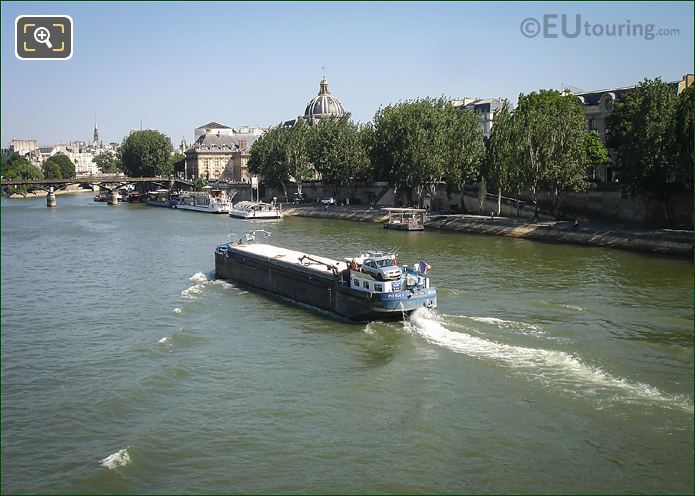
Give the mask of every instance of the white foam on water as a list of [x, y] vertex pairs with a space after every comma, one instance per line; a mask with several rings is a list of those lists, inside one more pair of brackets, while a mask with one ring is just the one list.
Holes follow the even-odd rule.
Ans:
[[197, 283], [204, 282], [209, 280], [207, 276], [201, 272], [197, 272], [192, 276], [188, 279], [190, 280]]
[[184, 299], [196, 299], [202, 292], [204, 288], [204, 284], [197, 284], [182, 291], [180, 296]]
[[169, 339], [165, 336], [166, 337], [162, 337], [158, 342], [161, 344], [165, 344], [169, 342]]
[[220, 279], [215, 279], [209, 282], [210, 284], [220, 286], [225, 289], [233, 288], [237, 288], [234, 285], [224, 280]]
[[638, 382], [632, 383], [625, 379], [615, 377], [597, 367], [589, 366], [573, 355], [560, 351], [511, 345], [497, 342], [461, 332], [452, 332], [443, 325], [441, 319], [435, 312], [425, 309], [418, 309], [404, 323], [404, 330], [419, 335], [431, 343], [474, 358], [495, 361], [513, 369], [526, 371], [536, 379], [553, 386], [558, 386], [575, 394], [593, 397], [597, 392], [610, 393], [606, 396], [625, 402], [635, 402], [644, 401], [656, 403], [666, 407], [677, 408], [690, 412], [694, 411], [692, 399], [686, 396], [665, 394], [654, 387]]
[[182, 309], [178, 307], [173, 310], [173, 312], [176, 314], [180, 314], [182, 313]]
[[498, 328], [514, 330], [526, 335], [541, 335], [545, 336], [547, 333], [540, 327], [536, 325], [523, 322], [507, 320], [493, 317], [481, 317], [458, 315], [450, 315], [444, 314], [443, 317], [463, 318], [474, 321], [497, 326]]
[[577, 311], [582, 312], [585, 310], [584, 308], [576, 305], [566, 304], [562, 304], [561, 306], [568, 309]]
[[375, 330], [372, 326], [372, 322], [368, 322], [363, 331], [367, 334], [371, 335], [375, 334], [376, 331]]
[[111, 470], [125, 465], [131, 462], [131, 460], [127, 450], [129, 449], [125, 448], [113, 454], [112, 454], [101, 460], [101, 465]]

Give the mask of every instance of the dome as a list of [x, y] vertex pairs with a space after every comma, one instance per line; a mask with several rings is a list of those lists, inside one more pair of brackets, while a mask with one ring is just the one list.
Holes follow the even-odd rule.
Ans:
[[323, 78], [320, 83], [320, 89], [318, 95], [309, 102], [306, 107], [304, 117], [307, 119], [319, 119], [327, 117], [339, 117], [344, 115], [345, 111], [342, 104], [339, 99], [331, 95], [328, 86], [327, 80]]

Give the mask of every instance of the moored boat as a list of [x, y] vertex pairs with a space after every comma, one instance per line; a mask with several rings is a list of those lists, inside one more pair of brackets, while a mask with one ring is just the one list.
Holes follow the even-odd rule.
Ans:
[[357, 321], [376, 320], [398, 318], [419, 308], [432, 308], [437, 306], [436, 289], [430, 286], [429, 266], [421, 261], [414, 269], [398, 265], [394, 254], [385, 252], [372, 252], [340, 261], [266, 244], [251, 244], [241, 241], [219, 244], [215, 251], [215, 269], [217, 277], [241, 282], [253, 287]]
[[176, 205], [176, 196], [168, 190], [164, 189], [158, 189], [160, 190], [151, 191], [147, 193], [147, 204], [152, 206], [163, 207], [171, 207]]
[[424, 230], [427, 212], [425, 209], [407, 208], [385, 208], [389, 216], [388, 221], [384, 224], [384, 228], [389, 229], [409, 231], [420, 231]]
[[279, 219], [283, 217], [283, 215], [280, 205], [273, 203], [269, 203], [249, 201], [244, 201], [234, 204], [229, 214], [232, 217], [247, 219]]
[[232, 206], [231, 198], [222, 190], [208, 188], [208, 190], [201, 192], [183, 192], [180, 196], [175, 207], [179, 209], [189, 210], [212, 213], [229, 213]]

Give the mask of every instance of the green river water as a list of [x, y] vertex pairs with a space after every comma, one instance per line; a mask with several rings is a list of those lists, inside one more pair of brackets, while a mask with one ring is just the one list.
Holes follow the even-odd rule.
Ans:
[[[228, 217], [127, 204], [112, 207], [92, 201], [92, 194], [59, 195], [57, 209], [46, 209], [45, 198], [2, 201], [2, 491], [14, 493], [192, 493], [693, 493], [693, 261], [614, 250], [439, 232], [409, 233], [387, 231], [375, 224], [295, 218], [253, 224]], [[214, 279], [213, 249], [233, 231], [242, 233], [252, 226], [272, 230], [271, 243], [338, 259], [374, 248], [399, 248], [399, 261], [413, 264], [419, 256], [431, 264], [439, 301], [436, 311], [419, 311], [404, 322], [351, 324]]]

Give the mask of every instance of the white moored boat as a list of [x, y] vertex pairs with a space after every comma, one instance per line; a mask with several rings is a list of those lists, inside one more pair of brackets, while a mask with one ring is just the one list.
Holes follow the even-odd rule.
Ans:
[[231, 198], [222, 190], [211, 189], [201, 192], [186, 192], [181, 194], [176, 206], [179, 209], [189, 210], [212, 213], [229, 213], [232, 207], [232, 203]]
[[280, 206], [276, 204], [248, 201], [243, 201], [235, 204], [232, 208], [229, 214], [229, 216], [246, 219], [279, 219], [283, 217], [282, 211]]

